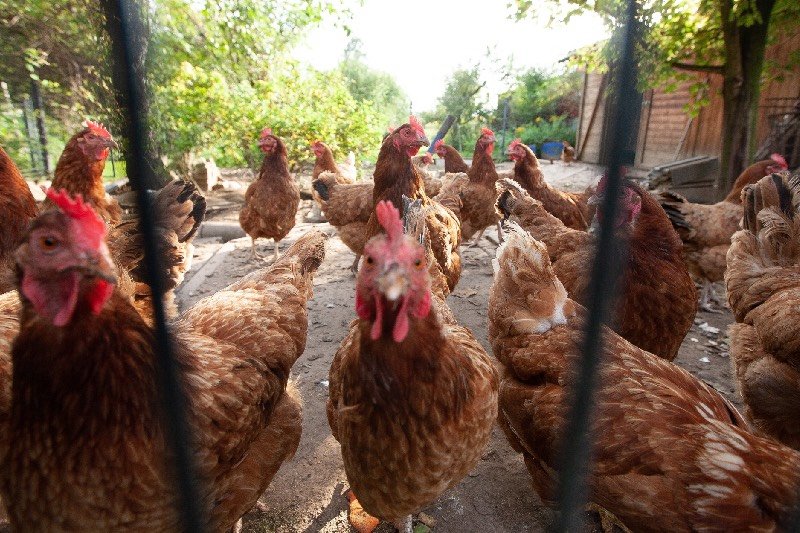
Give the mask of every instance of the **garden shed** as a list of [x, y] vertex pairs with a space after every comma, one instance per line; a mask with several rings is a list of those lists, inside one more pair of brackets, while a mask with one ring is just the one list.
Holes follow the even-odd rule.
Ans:
[[[668, 90], [664, 87], [647, 90], [642, 95], [640, 106], [634, 102], [640, 109], [639, 127], [636, 133], [634, 163], [636, 168], [645, 170], [677, 160], [698, 156], [720, 156], [722, 140], [722, 76], [711, 73], [691, 73], [706, 85], [705, 94], [692, 95], [690, 91], [693, 81], [684, 82]], [[773, 151], [781, 152], [793, 168], [800, 163], [800, 68], [781, 71], [781, 76], [767, 79], [762, 88], [757, 130], [758, 159]], [[592, 72], [585, 72], [577, 141], [577, 157], [585, 162], [598, 163], [601, 159], [601, 147], [605, 129], [607, 74]], [[780, 38], [767, 49], [766, 64], [787, 65], [800, 51], [800, 31]], [[693, 117], [687, 107], [699, 97], [708, 98], [708, 103]]]

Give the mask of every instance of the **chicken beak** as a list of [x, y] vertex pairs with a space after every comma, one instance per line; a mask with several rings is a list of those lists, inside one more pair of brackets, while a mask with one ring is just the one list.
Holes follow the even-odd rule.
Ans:
[[110, 257], [107, 247], [103, 246], [101, 250], [88, 256], [80, 263], [68, 266], [62, 270], [62, 272], [73, 271], [81, 273], [86, 277], [101, 279], [111, 284], [117, 284], [118, 281], [114, 264]]
[[112, 148], [119, 151], [119, 147], [117, 143], [112, 139], [105, 139], [103, 145], [108, 148]]
[[389, 302], [396, 302], [404, 295], [408, 287], [408, 280], [396, 263], [388, 266], [377, 278], [377, 288], [386, 298]]
[[594, 194], [587, 201], [587, 205], [591, 205], [594, 206], [599, 205], [602, 203], [603, 199], [603, 195]]
[[418, 139], [420, 146], [430, 146], [430, 142], [429, 141], [425, 135], [421, 135]]

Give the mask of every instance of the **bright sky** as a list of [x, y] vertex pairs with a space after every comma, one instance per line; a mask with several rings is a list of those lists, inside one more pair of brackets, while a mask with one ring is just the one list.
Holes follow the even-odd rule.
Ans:
[[[510, 11], [507, 0], [485, 0], [481, 3], [461, 0], [364, 0], [364, 7], [353, 7], [354, 16], [349, 22], [352, 32], [349, 37], [331, 24], [313, 30], [294, 52], [296, 58], [322, 70], [333, 69], [343, 56], [344, 49], [350, 38], [361, 38], [366, 63], [373, 68], [391, 74], [410, 98], [414, 112], [431, 110], [442, 93], [449, 75], [460, 67], [470, 67], [480, 60], [488, 67], [506, 63], [513, 57], [515, 67], [521, 70], [532, 66], [552, 68], [571, 51], [607, 37], [607, 33], [599, 18], [591, 14], [573, 18], [567, 25], [554, 25], [550, 29], [532, 20], [516, 22], [508, 18]], [[492, 102], [503, 89], [498, 74], [486, 71], [487, 90], [483, 97]], [[484, 59], [487, 49], [491, 49], [494, 62]]]

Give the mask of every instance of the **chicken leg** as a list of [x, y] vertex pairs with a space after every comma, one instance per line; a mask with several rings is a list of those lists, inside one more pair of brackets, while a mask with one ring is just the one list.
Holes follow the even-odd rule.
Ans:
[[252, 245], [251, 248], [251, 253], [249, 259], [252, 260], [257, 259], [261, 259], [262, 257], [257, 251], [255, 242], [256, 238], [251, 236], [251, 241]]
[[278, 260], [279, 254], [279, 242], [278, 240], [274, 240], [275, 248], [273, 262]]
[[351, 266], [350, 269], [354, 276], [358, 273], [359, 263], [361, 258], [361, 254], [356, 254], [354, 261]]
[[713, 313], [723, 313], [720, 309], [717, 308], [712, 304], [723, 305], [715, 291], [712, 283], [708, 281], [704, 281], [700, 292], [701, 296], [699, 308], [705, 311]]

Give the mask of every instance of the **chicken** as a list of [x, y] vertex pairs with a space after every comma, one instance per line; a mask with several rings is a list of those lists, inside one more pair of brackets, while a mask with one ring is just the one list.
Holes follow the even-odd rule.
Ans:
[[315, 165], [312, 171], [312, 180], [318, 178], [321, 173], [325, 171], [336, 174], [338, 183], [353, 183], [356, 179], [355, 167], [351, 164], [345, 165], [338, 165], [335, 161], [331, 150], [326, 144], [319, 140], [312, 142], [311, 149], [315, 156]]
[[432, 198], [437, 195], [440, 191], [443, 183], [442, 179], [434, 175], [434, 173], [428, 170], [428, 166], [433, 163], [433, 158], [431, 153], [426, 151], [422, 155], [418, 155], [411, 158], [412, 163], [420, 172], [423, 182], [426, 194], [428, 197]]
[[571, 164], [575, 159], [575, 149], [569, 142], [565, 140], [566, 141], [562, 141], [563, 149], [561, 156], [561, 160], [567, 165], [571, 165]]
[[728, 267], [725, 273], [728, 298], [737, 323], [730, 327], [731, 359], [739, 389], [746, 405], [746, 415], [762, 432], [800, 451], [800, 334], [798, 317], [800, 293], [800, 175], [789, 178], [788, 174], [773, 174], [744, 189], [743, 196], [744, 206], [743, 229], [733, 235], [727, 255]]
[[443, 138], [436, 141], [434, 148], [437, 155], [444, 160], [444, 173], [451, 173], [468, 172], [470, 167], [466, 164], [461, 155], [455, 148], [444, 143]]
[[[315, 156], [315, 165], [312, 171], [312, 182], [317, 179], [322, 172], [332, 172], [336, 177], [337, 183], [344, 184], [349, 184], [354, 182], [356, 178], [355, 166], [339, 166], [334, 160], [332, 152], [328, 146], [321, 141], [318, 140], [311, 144], [311, 149]], [[321, 215], [321, 200], [317, 192], [312, 189], [312, 195], [314, 202], [312, 206], [311, 216], [313, 221], [326, 221]]]
[[15, 263], [13, 257], [13, 252], [20, 243], [30, 221], [38, 215], [38, 208], [29, 188], [17, 167], [5, 151], [0, 146], [0, 225], [3, 229], [0, 233], [0, 294], [13, 290], [15, 286], [14, 277]]
[[494, 133], [489, 128], [483, 128], [480, 136], [476, 142], [471, 166], [467, 173], [469, 181], [459, 180], [451, 175], [446, 175], [448, 188], [463, 185], [459, 192], [463, 203], [459, 217], [461, 222], [462, 239], [469, 240], [477, 234], [479, 239], [486, 228], [496, 224], [498, 228], [498, 239], [502, 239], [499, 223], [500, 217], [495, 207], [497, 196], [496, 182], [499, 178], [492, 157], [495, 141]]
[[[75, 134], [67, 143], [55, 168], [52, 187], [57, 190], [63, 190], [73, 195], [81, 194], [85, 201], [89, 202], [106, 222], [112, 226], [118, 224], [122, 218], [122, 210], [117, 201], [107, 194], [102, 176], [106, 161], [110, 153], [110, 148], [119, 148], [110, 133], [103, 125], [90, 121], [86, 121], [83, 129]], [[45, 200], [45, 206], [50, 207], [50, 203]]]
[[[86, 203], [51, 193], [50, 197], [59, 208], [40, 215], [17, 254], [22, 295], [21, 328], [12, 350], [13, 382], [10, 407], [0, 412], [4, 449], [0, 450], [0, 489], [9, 511], [12, 529], [23, 531], [175, 531], [179, 528], [173, 479], [162, 419], [153, 331], [114, 284], [114, 268], [104, 241], [105, 225]], [[283, 461], [292, 456], [299, 442], [301, 409], [293, 387], [287, 381], [293, 363], [304, 350], [307, 326], [306, 302], [312, 291], [312, 278], [324, 255], [324, 233], [310, 230], [269, 267], [252, 273], [219, 292], [197, 303], [172, 324], [174, 351], [187, 401], [187, 414], [193, 438], [190, 451], [199, 472], [198, 489], [208, 531], [228, 531], [255, 503]]]
[[[630, 181], [625, 181], [620, 209], [615, 225], [614, 252], [625, 258], [617, 286], [618, 296], [611, 325], [616, 332], [634, 345], [668, 360], [674, 359], [682, 341], [692, 324], [697, 310], [697, 292], [681, 256], [681, 243], [664, 212], [652, 196]], [[589, 272], [591, 272], [595, 251], [595, 234], [568, 228], [558, 219], [546, 211], [541, 203], [531, 198], [511, 180], [503, 180], [500, 185], [505, 189], [497, 203], [506, 217], [511, 216], [536, 238], [545, 242], [556, 273], [572, 299], [584, 305], [588, 303]], [[606, 183], [605, 177], [598, 185], [597, 201], [604, 194]], [[598, 210], [595, 220], [602, 220], [602, 212]]]
[[356, 294], [357, 317], [334, 357], [330, 372], [330, 391], [327, 406], [328, 419], [334, 436], [340, 443], [348, 481], [357, 498], [350, 505], [354, 512], [361, 506], [367, 513], [385, 520], [395, 521], [402, 532], [411, 532], [411, 514], [430, 503], [444, 491], [458, 483], [475, 465], [486, 447], [497, 413], [498, 376], [491, 360], [472, 333], [439, 311], [448, 308], [440, 296], [431, 292], [425, 249], [412, 236], [404, 235], [399, 213], [390, 202], [381, 201], [376, 207], [376, 215], [386, 234], [371, 238], [365, 249], [365, 262], [359, 273]]
[[571, 193], [558, 190], [546, 183], [537, 158], [528, 146], [524, 145], [519, 139], [515, 139], [508, 147], [507, 153], [515, 163], [514, 170], [514, 179], [535, 199], [541, 201], [546, 210], [562, 221], [568, 227], [581, 230], [586, 230], [591, 219], [587, 202], [592, 193], [589, 189], [583, 193]]
[[768, 174], [787, 169], [786, 161], [778, 154], [772, 154], [771, 159], [758, 162], [745, 169], [735, 182], [731, 190], [724, 200], [712, 205], [691, 203], [679, 194], [668, 191], [661, 192], [660, 202], [684, 243], [684, 256], [689, 269], [693, 277], [702, 284], [701, 308], [708, 311], [716, 311], [711, 302], [718, 300], [711, 283], [723, 280], [726, 264], [726, 255], [732, 234], [737, 231], [742, 214], [740, 192], [748, 184], [754, 183]]
[[[193, 255], [192, 241], [205, 217], [206, 201], [194, 183], [176, 179], [158, 191], [150, 191], [156, 218], [155, 225], [157, 244], [162, 266], [161, 281], [164, 292], [162, 296], [168, 317], [177, 317], [177, 307], [174, 297], [174, 291], [182, 282], [185, 274], [191, 267]], [[139, 228], [138, 212], [125, 214], [123, 221], [109, 230], [108, 243], [112, 259], [120, 271], [119, 285], [123, 293], [131, 295], [135, 305], [147, 322], [153, 315], [151, 290], [146, 283], [147, 277], [144, 262], [144, 240]]]
[[[604, 347], [598, 373], [591, 429], [593, 462], [588, 471], [589, 499], [619, 518], [630, 530], [639, 532], [740, 531], [788, 530], [800, 480], [800, 453], [776, 442], [754, 435], [734, 407], [712, 388], [679, 367], [638, 348], [603, 327]], [[558, 463], [574, 389], [588, 312], [570, 299], [548, 260], [547, 248], [516, 226], [498, 251], [489, 302], [489, 338], [495, 355], [504, 366], [501, 379], [498, 420], [514, 450], [522, 454], [538, 495], [547, 503], [553, 505], [558, 484]]]
[[317, 197], [319, 197], [322, 210], [330, 224], [335, 227], [341, 240], [353, 251], [356, 256], [351, 267], [353, 274], [357, 271], [359, 262], [366, 242], [366, 229], [373, 207], [373, 192], [374, 184], [370, 181], [364, 181], [352, 184], [340, 184], [335, 174], [331, 172], [324, 172], [311, 183]]
[[299, 188], [289, 173], [286, 147], [282, 141], [272, 133], [271, 128], [264, 128], [261, 133], [258, 144], [265, 156], [257, 179], [247, 188], [244, 204], [239, 215], [240, 226], [252, 239], [251, 258], [259, 257], [255, 243], [256, 239], [261, 237], [273, 239], [275, 245], [274, 260], [277, 260], [279, 249], [279, 241], [285, 237], [295, 225], [295, 220], [300, 200]]
[[[451, 210], [432, 200], [426, 195], [419, 172], [411, 163], [411, 157], [417, 153], [421, 146], [429, 144], [423, 127], [414, 116], [410, 116], [409, 122], [395, 129], [383, 142], [376, 164], [374, 173], [373, 206], [382, 200], [387, 200], [402, 208], [402, 195], [407, 196], [410, 200], [421, 199], [427, 214], [427, 232], [435, 258], [447, 280], [448, 287], [452, 291], [456, 285], [461, 273], [461, 261], [459, 250], [461, 239], [460, 221]], [[366, 238], [370, 238], [382, 232], [374, 211], [367, 225]]]

